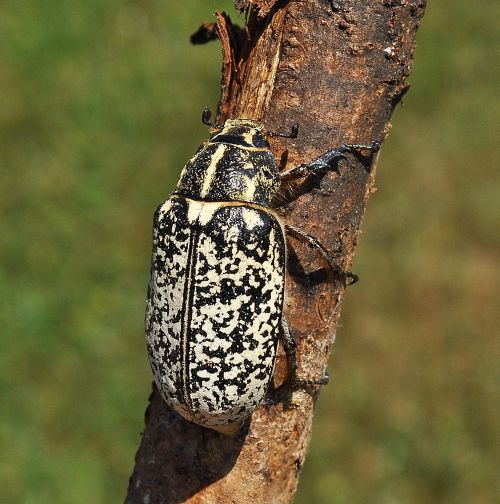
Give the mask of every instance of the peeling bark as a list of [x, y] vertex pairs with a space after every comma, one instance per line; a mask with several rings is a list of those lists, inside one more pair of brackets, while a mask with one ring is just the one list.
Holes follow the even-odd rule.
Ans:
[[[235, 28], [226, 15], [218, 14], [218, 33], [223, 49], [222, 96], [218, 111], [219, 123], [232, 116], [261, 120], [269, 130], [288, 130], [294, 122], [300, 125], [299, 137], [293, 140], [273, 137], [271, 148], [284, 168], [307, 162], [342, 143], [369, 143], [374, 139], [383, 139], [389, 130], [392, 111], [408, 88], [406, 80], [410, 72], [417, 28], [425, 7], [425, 0], [411, 0], [279, 1], [236, 0], [237, 7], [249, 9], [246, 30]], [[156, 390], [151, 395], [145, 418], [146, 425], [128, 490], [127, 503], [289, 503], [293, 498], [310, 437], [313, 408], [318, 391], [301, 390], [291, 394], [282, 387], [269, 393], [264, 404], [253, 414], [250, 424], [234, 439], [189, 423], [165, 406]], [[350, 268], [366, 202], [373, 187], [376, 157], [356, 155], [339, 164], [338, 170], [305, 180], [295, 191], [295, 199], [280, 210], [285, 220], [317, 237], [336, 257], [344, 269]], [[299, 376], [303, 379], [319, 379], [325, 370], [344, 292], [344, 285], [325, 281], [321, 261], [314, 252], [291, 240], [285, 313], [298, 345]], [[282, 353], [277, 368], [277, 376], [285, 366]], [[278, 376], [274, 379], [278, 386], [284, 377]]]

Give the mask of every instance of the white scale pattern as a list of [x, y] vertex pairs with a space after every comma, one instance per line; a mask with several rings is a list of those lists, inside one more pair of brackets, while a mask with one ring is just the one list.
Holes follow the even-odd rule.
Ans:
[[[264, 208], [234, 203], [201, 202], [175, 196], [162, 205], [155, 219], [152, 266], [146, 316], [147, 340], [151, 364], [157, 385], [166, 402], [187, 419], [211, 427], [239, 421], [250, 414], [264, 397], [272, 375], [279, 334], [284, 288], [285, 243], [283, 229], [274, 214]], [[190, 240], [193, 254], [188, 258]]]

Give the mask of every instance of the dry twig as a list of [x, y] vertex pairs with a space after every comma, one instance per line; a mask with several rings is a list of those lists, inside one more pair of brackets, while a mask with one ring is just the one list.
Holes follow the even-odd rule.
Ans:
[[[301, 125], [297, 140], [273, 139], [272, 149], [284, 167], [306, 162], [343, 143], [369, 143], [386, 135], [392, 111], [407, 89], [406, 79], [410, 72], [417, 28], [425, 7], [425, 0], [409, 0], [279, 1], [236, 0], [237, 6], [249, 9], [246, 30], [235, 29], [226, 15], [218, 14], [218, 32], [223, 48], [222, 96], [218, 113], [219, 122], [231, 117], [260, 119], [268, 129], [286, 129], [296, 122]], [[315, 395], [306, 390], [295, 392], [291, 398], [282, 388], [269, 394], [266, 403], [254, 413], [249, 429], [234, 439], [187, 422], [165, 406], [155, 390], [146, 413], [146, 425], [126, 499], [129, 504], [149, 503], [287, 503], [292, 500], [309, 441]], [[340, 163], [338, 171], [325, 174], [321, 179], [308, 180], [297, 189], [300, 196], [282, 210], [286, 221], [310, 232], [335, 254], [343, 269], [350, 267], [366, 202], [373, 186], [376, 157], [351, 156]], [[315, 273], [322, 265], [313, 252], [292, 243], [291, 274], [287, 278], [286, 315], [299, 346], [299, 373], [302, 378], [317, 379], [324, 374], [345, 287], [324, 281], [324, 276]]]

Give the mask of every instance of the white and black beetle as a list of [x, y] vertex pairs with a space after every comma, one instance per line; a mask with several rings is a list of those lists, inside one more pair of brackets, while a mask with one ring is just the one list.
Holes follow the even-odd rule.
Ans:
[[[154, 216], [152, 261], [146, 308], [146, 343], [155, 382], [165, 402], [187, 420], [227, 434], [234, 434], [263, 399], [272, 378], [279, 338], [289, 358], [291, 380], [295, 381], [295, 344], [282, 313], [285, 283], [286, 255], [286, 232], [318, 249], [332, 270], [336, 270], [347, 279], [353, 276], [336, 268], [329, 254], [316, 240], [300, 230], [284, 224], [271, 207], [273, 199], [284, 184], [318, 171], [333, 167], [346, 152], [356, 149], [378, 149], [379, 145], [345, 145], [330, 151], [313, 162], [280, 173], [265, 136], [297, 136], [296, 125], [290, 135], [265, 132], [261, 124], [247, 119], [229, 119], [221, 126], [214, 126], [212, 134], [185, 166], [174, 194], [156, 209]], [[210, 110], [204, 109], [203, 122], [209, 125]]]

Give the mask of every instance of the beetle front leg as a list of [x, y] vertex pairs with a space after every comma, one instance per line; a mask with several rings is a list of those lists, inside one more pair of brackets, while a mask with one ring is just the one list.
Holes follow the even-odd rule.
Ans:
[[358, 276], [351, 272], [345, 271], [337, 265], [335, 260], [331, 253], [320, 243], [318, 239], [310, 235], [304, 231], [286, 223], [285, 228], [286, 232], [291, 236], [295, 238], [318, 251], [327, 264], [331, 274], [339, 276], [345, 279], [347, 285], [351, 285], [358, 281]]
[[333, 169], [338, 161], [346, 158], [345, 154], [349, 152], [364, 150], [369, 150], [373, 153], [377, 152], [380, 148], [381, 144], [379, 141], [373, 141], [370, 145], [358, 144], [346, 144], [338, 147], [322, 155], [315, 160], [307, 164], [303, 164], [285, 171], [281, 172], [282, 183], [288, 183], [326, 169]]

